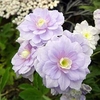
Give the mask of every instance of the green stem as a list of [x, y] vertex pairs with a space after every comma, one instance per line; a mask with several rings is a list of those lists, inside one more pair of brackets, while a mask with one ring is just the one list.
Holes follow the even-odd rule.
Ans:
[[42, 97], [46, 100], [52, 100], [50, 98], [44, 95]]
[[97, 52], [91, 55], [93, 56], [90, 57], [93, 57], [98, 54], [100, 53], [100, 51]]

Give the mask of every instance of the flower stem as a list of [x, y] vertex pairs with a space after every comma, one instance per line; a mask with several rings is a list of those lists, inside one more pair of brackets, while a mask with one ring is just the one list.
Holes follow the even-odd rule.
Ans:
[[100, 51], [97, 52], [91, 55], [93, 56], [90, 57], [93, 57], [98, 54], [100, 53]]

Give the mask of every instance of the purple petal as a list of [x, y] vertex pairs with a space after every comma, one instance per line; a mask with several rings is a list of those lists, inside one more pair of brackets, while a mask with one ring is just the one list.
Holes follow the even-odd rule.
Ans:
[[26, 40], [29, 40], [33, 38], [33, 32], [29, 31], [31, 32], [20, 32], [20, 36]]
[[84, 67], [83, 66], [85, 62], [84, 55], [85, 54], [81, 53], [77, 55], [77, 59], [72, 62], [72, 68], [70, 69], [75, 70], [78, 68]]
[[74, 50], [72, 53], [71, 51], [68, 55], [68, 56], [72, 61], [76, 59], [77, 59], [77, 54]]
[[12, 59], [11, 63], [16, 66], [21, 65], [23, 63], [24, 63], [25, 60], [21, 58], [21, 57], [16, 54]]
[[49, 13], [47, 9], [45, 9], [37, 8], [33, 11], [34, 15], [38, 16], [42, 18], [45, 18]]
[[48, 29], [50, 30], [54, 30], [58, 28], [58, 25], [52, 25], [54, 26], [49, 26]]
[[28, 66], [22, 66], [18, 72], [20, 73], [18, 74], [24, 74], [28, 72], [31, 68]]
[[57, 79], [61, 76], [61, 72], [60, 72], [58, 67], [57, 69], [57, 65], [49, 61], [45, 63], [43, 67], [43, 72], [50, 76], [52, 79]]
[[52, 49], [48, 51], [48, 55], [51, 61], [57, 63], [59, 60], [59, 51], [57, 52], [58, 51], [54, 48], [52, 48]]
[[81, 79], [80, 81], [71, 81], [70, 84], [70, 88], [78, 90], [80, 89], [82, 83]]
[[23, 66], [13, 66], [12, 68], [15, 72], [15, 73], [19, 70], [21, 70], [19, 69]]
[[69, 79], [74, 81], [81, 80], [85, 79], [85, 75], [86, 76], [84, 71], [76, 70], [73, 71], [72, 69], [71, 72], [70, 70], [68, 74], [67, 72], [67, 75]]
[[53, 32], [51, 31], [46, 31], [45, 33], [40, 35], [40, 38], [43, 40], [48, 40], [53, 36]]
[[37, 64], [34, 65], [36, 71], [38, 72], [41, 77], [44, 77], [45, 75], [42, 70], [43, 68], [41, 67], [45, 64], [42, 62], [38, 63], [38, 61], [36, 60], [33, 62]]
[[60, 86], [60, 89], [63, 91], [67, 89], [70, 84], [70, 80], [66, 77], [66, 75], [62, 73], [61, 77], [58, 79], [58, 82]]
[[42, 34], [46, 32], [46, 30], [35, 30], [33, 33], [37, 35]]
[[62, 25], [64, 22], [64, 18], [62, 13], [59, 13], [58, 17], [57, 18], [57, 23], [56, 24]]
[[54, 35], [58, 35], [56, 36], [61, 35], [63, 34], [63, 30], [61, 26], [60, 25], [57, 29], [53, 30]]
[[40, 35], [34, 35], [32, 39], [32, 42], [37, 44], [38, 43], [42, 42], [41, 41], [40, 37], [38, 36]]
[[46, 60], [47, 62], [49, 58], [48, 59], [47, 50], [45, 47], [41, 47], [43, 48], [39, 48], [37, 51], [37, 57], [38, 61], [43, 61], [45, 64]]
[[45, 79], [46, 83], [46, 87], [48, 88], [57, 87], [58, 85], [58, 84], [57, 80], [53, 80], [48, 76], [46, 76], [46, 81]]

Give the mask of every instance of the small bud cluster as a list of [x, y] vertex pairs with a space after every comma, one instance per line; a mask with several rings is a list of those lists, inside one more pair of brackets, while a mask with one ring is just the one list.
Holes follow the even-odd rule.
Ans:
[[91, 92], [92, 89], [89, 85], [83, 84], [81, 85], [81, 89], [78, 91], [74, 89], [69, 89], [66, 93], [61, 96], [60, 100], [86, 100], [86, 99], [85, 95]]
[[37, 7], [42, 8], [48, 8], [52, 9], [52, 8], [56, 7], [59, 2], [58, 0], [53, 0], [55, 1], [49, 0], [34, 0], [36, 1], [32, 0], [0, 0], [0, 16], [8, 19], [10, 16], [14, 16], [15, 18], [11, 21], [14, 23], [18, 25], [22, 22], [24, 17], [31, 11], [29, 10], [33, 10]]

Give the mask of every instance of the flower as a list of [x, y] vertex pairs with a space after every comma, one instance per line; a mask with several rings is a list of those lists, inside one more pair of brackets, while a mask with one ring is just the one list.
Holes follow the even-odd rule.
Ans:
[[85, 94], [84, 96], [81, 91], [77, 91], [73, 89], [68, 89], [70, 90], [65, 93], [67, 94], [62, 94], [62, 97], [61, 95], [60, 100], [86, 100]]
[[63, 24], [64, 20], [63, 14], [59, 12], [56, 10], [50, 11], [46, 9], [37, 8], [32, 12], [34, 13], [31, 13], [25, 17], [24, 21], [18, 26], [18, 30], [20, 31], [20, 37], [25, 38], [27, 40], [32, 40], [32, 42], [36, 43], [34, 44], [45, 43], [52, 38], [52, 36], [56, 35], [57, 36], [62, 34], [63, 30], [62, 31], [62, 27], [61, 25]]
[[88, 43], [87, 39], [86, 39], [81, 35], [83, 34], [74, 34], [67, 30], [64, 31], [64, 35], [65, 35], [69, 38], [70, 38], [71, 41], [74, 42], [76, 41], [77, 42], [81, 45], [83, 51], [86, 55], [90, 55], [90, 57], [93, 53], [93, 51], [90, 47], [89, 45], [88, 47]]
[[60, 98], [60, 100], [86, 100], [85, 94], [86, 95], [88, 92], [89, 94], [92, 89], [89, 85], [83, 84], [81, 85], [81, 89], [78, 91], [74, 89], [70, 89], [72, 88], [68, 89], [65, 93], [64, 92]]
[[12, 59], [12, 61], [11, 61], [13, 65], [13, 68], [12, 68], [15, 72], [17, 75], [21, 75], [26, 78], [27, 78], [32, 81], [33, 79], [33, 74], [35, 70], [34, 67], [34, 60], [36, 56], [35, 53], [36, 49], [35, 45], [33, 48], [28, 41], [26, 41], [22, 43], [18, 51], [14, 56]]
[[86, 95], [88, 92], [89, 94], [92, 89], [89, 85], [83, 84], [82, 83], [81, 88], [82, 94], [85, 95]]
[[99, 33], [97, 28], [93, 27], [94, 26], [89, 26], [87, 22], [88, 21], [82, 21], [79, 25], [79, 23], [76, 24], [75, 29], [73, 32], [76, 34], [82, 34], [84, 38], [86, 38], [88, 40], [88, 44], [92, 49], [96, 49], [97, 41], [99, 40], [99, 36], [98, 33]]
[[95, 27], [100, 30], [100, 9], [96, 9], [93, 14], [94, 19], [95, 23]]
[[44, 47], [39, 48], [37, 52], [37, 58], [34, 63], [35, 68], [36, 70], [43, 79], [44, 85], [48, 88], [58, 88], [60, 93], [60, 91], [65, 91], [69, 88], [68, 87], [78, 90], [80, 89], [82, 81], [84, 80], [87, 74], [88, 72], [89, 74], [88, 66], [90, 63], [90, 56], [84, 54], [81, 46], [77, 41], [73, 42], [68, 38], [64, 35], [58, 38], [59, 39], [52, 40], [48, 42], [47, 43]]

